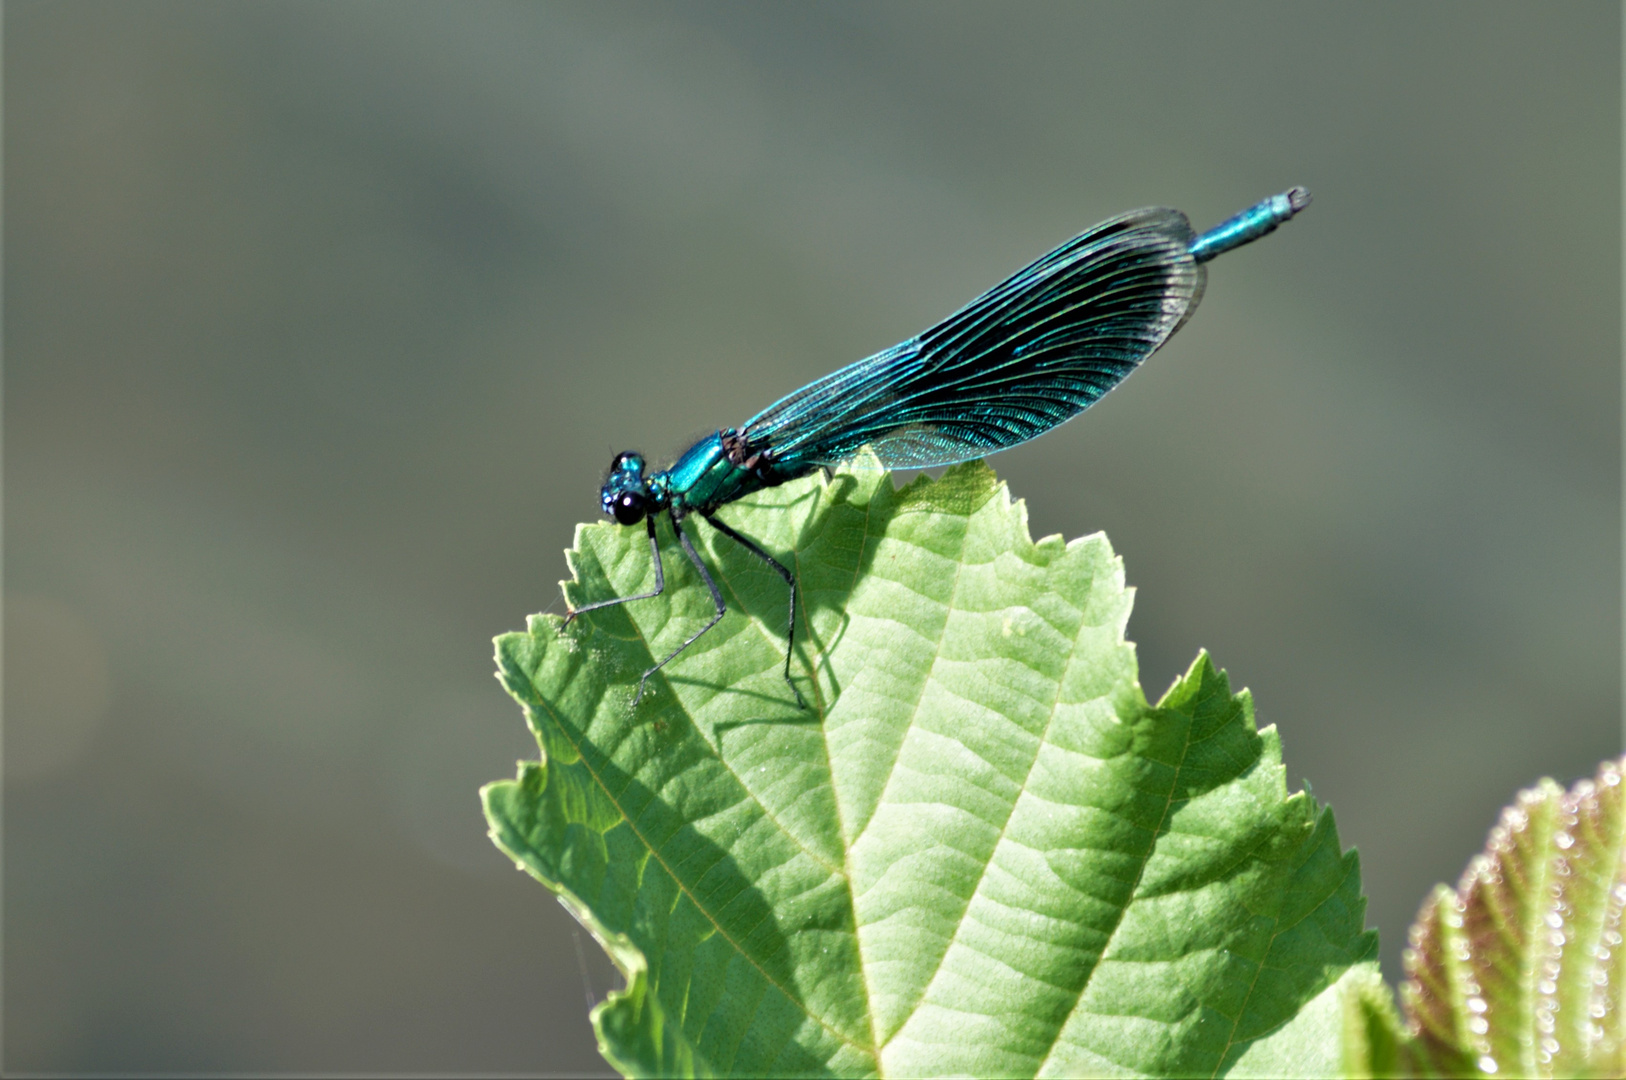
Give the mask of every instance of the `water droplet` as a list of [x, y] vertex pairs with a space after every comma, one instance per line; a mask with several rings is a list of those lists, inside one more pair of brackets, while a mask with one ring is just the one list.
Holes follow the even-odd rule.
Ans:
[[1489, 1055], [1485, 1055], [1480, 1057], [1476, 1063], [1481, 1072], [1488, 1074], [1495, 1074], [1498, 1070], [1498, 1066], [1494, 1058]]
[[1566, 832], [1558, 832], [1555, 837], [1555, 842], [1559, 848], [1567, 850], [1574, 845], [1574, 840], [1570, 833]]

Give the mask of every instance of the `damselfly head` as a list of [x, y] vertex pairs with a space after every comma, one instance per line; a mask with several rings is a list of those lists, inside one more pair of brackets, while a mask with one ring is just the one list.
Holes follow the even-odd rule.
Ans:
[[635, 452], [623, 452], [616, 456], [601, 490], [602, 511], [624, 525], [632, 525], [642, 520], [653, 506], [644, 476], [645, 463], [641, 455]]

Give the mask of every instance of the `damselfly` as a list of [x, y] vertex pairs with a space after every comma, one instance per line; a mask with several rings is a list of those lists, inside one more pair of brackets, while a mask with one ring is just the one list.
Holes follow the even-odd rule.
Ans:
[[1181, 212], [1163, 207], [1138, 210], [1103, 222], [1060, 246], [922, 334], [798, 389], [738, 427], [721, 429], [687, 449], [670, 468], [646, 476], [646, 461], [635, 451], [617, 454], [601, 490], [602, 510], [623, 525], [646, 524], [655, 572], [654, 589], [638, 595], [601, 601], [572, 610], [564, 623], [594, 609], [659, 596], [666, 586], [655, 524], [657, 514], [667, 513], [680, 545], [710, 592], [716, 612], [706, 624], [642, 675], [634, 704], [641, 699], [648, 679], [719, 622], [727, 611], [720, 590], [683, 529], [684, 518], [695, 513], [772, 568], [789, 586], [789, 608], [784, 677], [800, 705], [806, 706], [790, 674], [796, 615], [796, 579], [784, 563], [715, 516], [718, 508], [747, 494], [842, 463], [867, 445], [887, 468], [928, 468], [971, 460], [1020, 444], [1072, 418], [1119, 383], [1188, 320], [1203, 294], [1206, 261], [1267, 234], [1310, 204], [1308, 190], [1298, 187], [1270, 198], [1198, 236]]

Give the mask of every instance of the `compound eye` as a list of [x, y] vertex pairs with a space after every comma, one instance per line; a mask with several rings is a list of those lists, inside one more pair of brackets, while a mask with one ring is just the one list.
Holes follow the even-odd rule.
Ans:
[[633, 525], [645, 518], [648, 508], [647, 499], [641, 493], [629, 491], [621, 493], [614, 500], [611, 511], [617, 522], [623, 525]]

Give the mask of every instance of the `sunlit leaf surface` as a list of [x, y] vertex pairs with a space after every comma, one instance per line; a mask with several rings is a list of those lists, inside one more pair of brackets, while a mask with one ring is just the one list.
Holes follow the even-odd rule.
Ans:
[[[589, 613], [563, 631], [553, 615], [497, 640], [500, 679], [523, 706], [543, 756], [483, 793], [495, 843], [558, 895], [603, 944], [628, 980], [592, 1013], [606, 1059], [628, 1074], [977, 1075], [1322, 1075], [1338, 1069], [1342, 985], [1374, 974], [1375, 935], [1365, 931], [1355, 855], [1341, 852], [1331, 815], [1305, 794], [1287, 795], [1275, 729], [1256, 730], [1250, 704], [1203, 655], [1154, 708], [1145, 701], [1124, 631], [1132, 598], [1106, 537], [1029, 539], [1024, 510], [979, 462], [895, 490], [887, 474], [864, 466], [792, 483], [723, 509], [722, 517], [784, 558], [800, 577], [804, 614], [792, 670], [810, 707], [801, 711], [781, 679], [785, 585], [756, 559], [702, 523], [688, 523], [723, 588], [731, 614], [651, 682], [645, 701], [629, 709], [639, 673], [705, 622], [711, 601], [662, 524], [669, 587], [665, 596]], [[580, 527], [566, 590], [572, 604], [647, 590], [654, 583], [643, 531], [605, 524]]]

